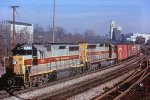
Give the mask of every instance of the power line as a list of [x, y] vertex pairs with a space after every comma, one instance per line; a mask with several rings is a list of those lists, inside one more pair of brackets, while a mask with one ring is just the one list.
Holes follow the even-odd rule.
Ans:
[[39, 15], [34, 14], [31, 12], [27, 11], [23, 9], [22, 10], [21, 8], [22, 12], [26, 13], [26, 14], [31, 16], [35, 18], [35, 17], [39, 17]]
[[24, 21], [25, 22], [29, 21], [27, 20], [20, 16], [21, 15], [17, 12], [19, 11], [16, 11], [17, 17], [19, 19]]

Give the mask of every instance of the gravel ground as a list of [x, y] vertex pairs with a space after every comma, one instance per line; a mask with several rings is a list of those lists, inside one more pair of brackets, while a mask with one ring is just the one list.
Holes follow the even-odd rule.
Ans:
[[106, 87], [111, 88], [112, 87], [119, 82], [121, 82], [122, 81], [134, 72], [134, 70], [131, 71], [126, 74], [124, 74], [124, 75], [112, 80], [101, 85], [93, 88], [80, 94], [74, 96], [67, 99], [68, 100], [90, 100], [95, 97], [103, 93], [105, 91], [102, 89]]
[[83, 76], [84, 77], [81, 77], [74, 79], [68, 81], [53, 85], [54, 86], [50, 86], [36, 90], [32, 91], [22, 94], [21, 94], [14, 96], [9, 97], [4, 99], [5, 100], [13, 100], [32, 99], [32, 98], [41, 96], [45, 94], [49, 94], [56, 91], [61, 90], [62, 88], [71, 86], [71, 85], [79, 83], [84, 81], [89, 80], [95, 77], [98, 77], [105, 74], [109, 72], [117, 69], [121, 67], [122, 67], [122, 65], [118, 65], [118, 66], [111, 68], [98, 72]]

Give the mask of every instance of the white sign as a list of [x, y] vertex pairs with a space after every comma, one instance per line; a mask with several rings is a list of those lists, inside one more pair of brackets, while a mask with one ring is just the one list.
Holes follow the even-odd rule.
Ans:
[[32, 47], [24, 47], [24, 50], [32, 50]]

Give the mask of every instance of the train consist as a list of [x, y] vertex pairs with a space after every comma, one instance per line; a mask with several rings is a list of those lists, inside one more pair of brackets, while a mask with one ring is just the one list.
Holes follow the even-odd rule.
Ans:
[[60, 70], [64, 70], [69, 69], [73, 71], [73, 72], [77, 72], [81, 73], [87, 71], [93, 64], [97, 64], [100, 66], [102, 62], [107, 61], [113, 61], [118, 62], [139, 54], [140, 52], [140, 45], [136, 44], [119, 44], [99, 43], [80, 43], [76, 44], [66, 43], [59, 44], [61, 43], [56, 43], [52, 44], [19, 44], [14, 48], [13, 52], [13, 56], [6, 59], [5, 60], [6, 74], [3, 75], [1, 80], [3, 80], [3, 83], [0, 83], [6, 86], [4, 87], [15, 87], [27, 85], [30, 86], [37, 86], [41, 84], [43, 84], [56, 79], [57, 77], [57, 71]]

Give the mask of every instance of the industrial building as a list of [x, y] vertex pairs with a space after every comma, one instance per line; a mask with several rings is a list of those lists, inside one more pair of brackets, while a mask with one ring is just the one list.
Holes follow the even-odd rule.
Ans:
[[122, 39], [121, 35], [122, 27], [118, 25], [117, 25], [115, 21], [111, 21], [110, 26], [110, 39], [114, 41], [121, 41], [121, 37]]
[[141, 37], [145, 38], [145, 43], [149, 42], [147, 41], [150, 40], [150, 34], [137, 33], [133, 33], [133, 35], [129, 38], [126, 39], [129, 41], [135, 42], [137, 37]]

